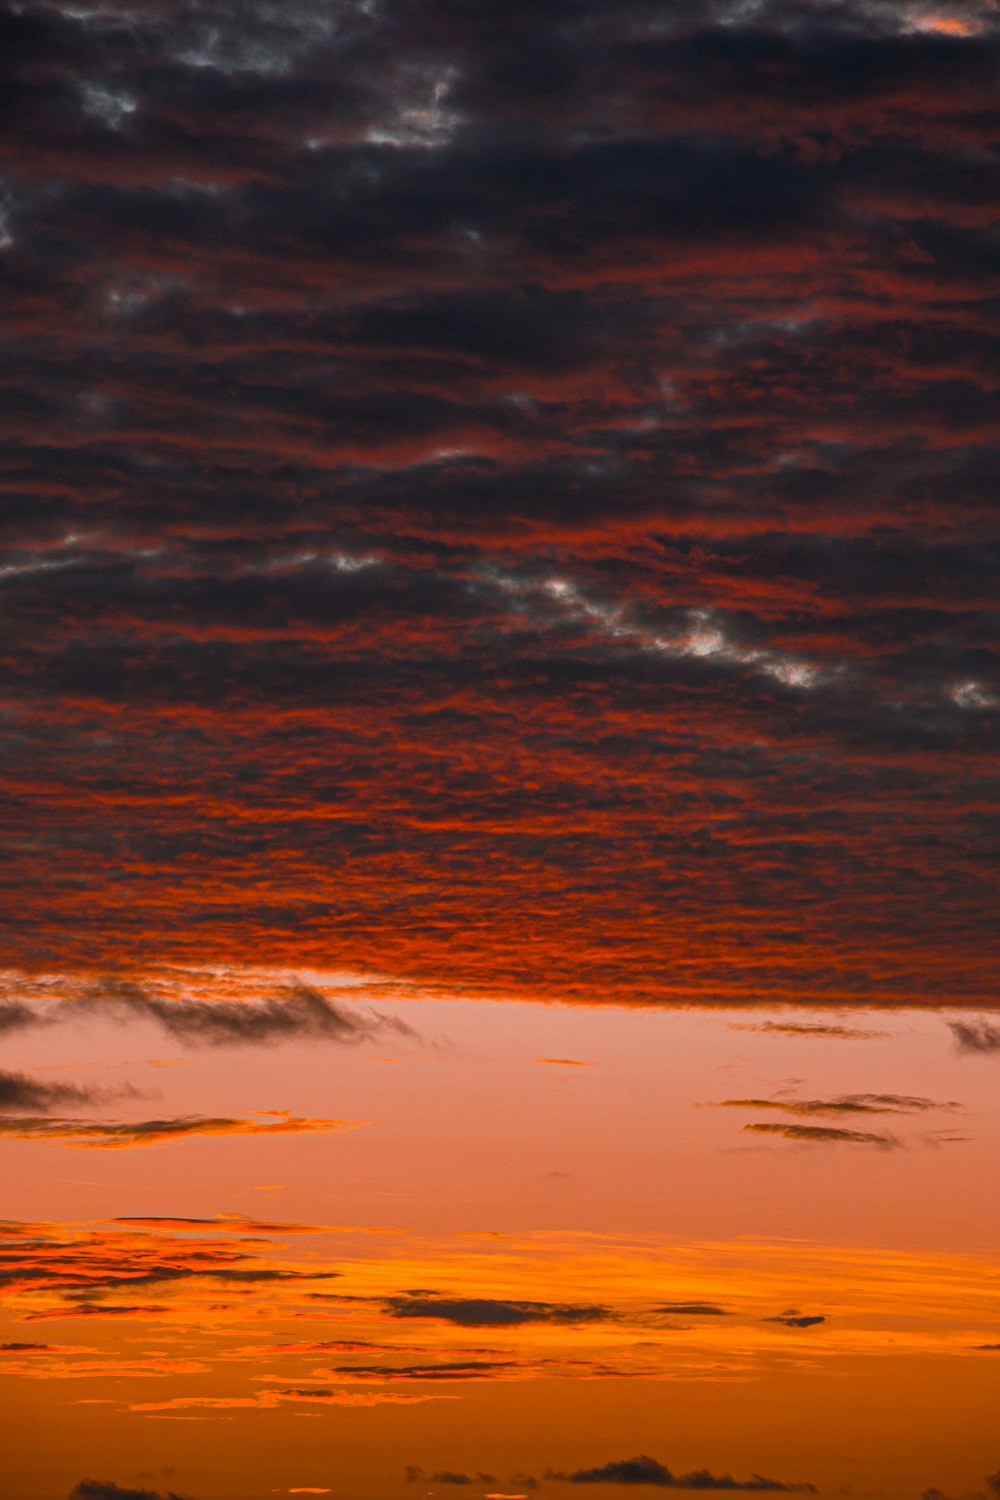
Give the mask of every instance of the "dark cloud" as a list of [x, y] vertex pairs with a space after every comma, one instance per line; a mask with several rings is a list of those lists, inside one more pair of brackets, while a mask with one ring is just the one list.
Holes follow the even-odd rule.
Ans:
[[486, 1298], [448, 1298], [434, 1293], [414, 1292], [405, 1293], [386, 1299], [384, 1309], [391, 1317], [401, 1319], [435, 1319], [467, 1327], [507, 1327], [531, 1323], [574, 1324], [607, 1321], [615, 1316], [612, 1310], [601, 1305], [585, 1304], [570, 1304]]
[[29, 1006], [21, 1002], [10, 1000], [0, 1000], [0, 1034], [25, 1029], [44, 1024], [44, 1018]]
[[765, 1099], [731, 1099], [720, 1101], [720, 1107], [775, 1110], [806, 1116], [815, 1115], [825, 1116], [892, 1113], [901, 1114], [918, 1114], [940, 1109], [952, 1110], [960, 1107], [952, 1102], [941, 1102], [918, 1096], [866, 1093], [834, 1096], [828, 1099], [789, 1099], [785, 1098]]
[[645, 1455], [630, 1459], [612, 1462], [596, 1468], [581, 1469], [567, 1473], [549, 1471], [547, 1478], [579, 1484], [645, 1485], [675, 1489], [762, 1492], [800, 1492], [815, 1493], [815, 1486], [808, 1484], [792, 1484], [756, 1475], [746, 1480], [737, 1480], [728, 1475], [716, 1476], [706, 1469], [676, 1476], [657, 1460]]
[[149, 1020], [161, 1026], [169, 1035], [189, 1044], [215, 1046], [269, 1044], [285, 1039], [310, 1038], [355, 1043], [385, 1034], [410, 1037], [415, 1034], [400, 1019], [340, 1006], [304, 983], [293, 983], [281, 994], [258, 1001], [206, 1001], [168, 998], [152, 993], [131, 981], [105, 980], [80, 999], [64, 1004], [62, 1014], [71, 1018], [91, 1014], [118, 1020]]
[[988, 1054], [1000, 1051], [1000, 1028], [985, 1019], [978, 1018], [971, 1021], [960, 1021], [948, 1022], [957, 1042], [960, 1051], [973, 1053]]
[[[480, 1380], [496, 1377], [519, 1368], [514, 1361], [486, 1360], [464, 1360], [404, 1366], [368, 1365], [343, 1365], [325, 1373], [346, 1379], [389, 1383], [414, 1381], [421, 1382]], [[465, 1481], [454, 1478], [443, 1482], [460, 1483]]]
[[132, 1090], [114, 1091], [38, 1079], [23, 1073], [0, 1070], [0, 1113], [15, 1111], [46, 1111], [63, 1106], [99, 1104], [112, 1098], [137, 1097]]
[[807, 1315], [799, 1314], [795, 1310], [763, 1319], [766, 1322], [778, 1323], [791, 1328], [807, 1328], [826, 1322], [826, 1315]]
[[148, 1490], [120, 1486], [110, 1481], [89, 1479], [84, 1479], [79, 1482], [70, 1493], [68, 1500], [189, 1500], [171, 1490], [165, 1493]]
[[[11, 792], [3, 817], [3, 963], [16, 974], [245, 964], [387, 975], [441, 990], [649, 1003], [991, 1004], [997, 956], [992, 903], [1000, 678], [996, 602], [997, 167], [994, 150], [999, 34], [994, 6], [954, 0], [947, 34], [928, 8], [793, 0], [520, 4], [477, 13], [451, 0], [348, 6], [335, 26], [323, 6], [211, 1], [98, 9], [29, 0], [1, 18], [0, 221], [6, 345], [0, 384], [0, 585], [4, 598], [0, 747]], [[92, 1010], [151, 1020], [185, 1042], [216, 1045], [303, 1036], [351, 1042], [381, 1029], [348, 1006], [296, 993], [213, 1007], [120, 983], [96, 990]], [[0, 1031], [36, 1024], [42, 1009], [0, 999]]]
[[778, 1135], [792, 1141], [827, 1144], [868, 1145], [884, 1150], [896, 1148], [901, 1144], [897, 1138], [887, 1133], [859, 1131], [832, 1127], [765, 1122], [752, 1122], [743, 1126], [744, 1131], [753, 1133]]

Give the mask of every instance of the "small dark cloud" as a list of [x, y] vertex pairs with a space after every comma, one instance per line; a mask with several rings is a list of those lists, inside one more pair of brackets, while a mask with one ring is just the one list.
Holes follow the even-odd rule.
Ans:
[[70, 1493], [68, 1500], [187, 1500], [173, 1491], [163, 1494], [155, 1491], [122, 1487], [110, 1481], [104, 1480], [84, 1479], [79, 1482]]
[[115, 1092], [63, 1083], [39, 1080], [21, 1072], [0, 1070], [0, 1111], [45, 1111], [62, 1106], [85, 1106], [103, 1102], [111, 1098], [136, 1097], [134, 1090], [125, 1090]]
[[802, 1492], [815, 1493], [815, 1486], [803, 1483], [789, 1483], [756, 1475], [746, 1480], [738, 1480], [728, 1475], [718, 1476], [703, 1468], [683, 1475], [676, 1475], [658, 1461], [644, 1454], [631, 1459], [611, 1462], [599, 1467], [568, 1472], [548, 1471], [544, 1477], [576, 1484], [614, 1484], [628, 1486], [648, 1485], [664, 1488], [698, 1490], [755, 1492]]
[[765, 1322], [777, 1323], [787, 1327], [796, 1328], [805, 1328], [824, 1323], [827, 1319], [825, 1315], [801, 1315], [795, 1309], [791, 1309], [787, 1312], [764, 1319]]
[[961, 1052], [985, 1054], [1000, 1052], [1000, 1028], [984, 1019], [979, 1019], [972, 1021], [954, 1021], [948, 1023]]
[[722, 1316], [727, 1315], [727, 1310], [715, 1305], [695, 1302], [689, 1303], [678, 1302], [658, 1305], [652, 1309], [652, 1312], [684, 1316]]
[[608, 1307], [592, 1304], [568, 1304], [483, 1298], [453, 1299], [422, 1292], [403, 1294], [386, 1299], [383, 1305], [385, 1311], [393, 1318], [436, 1319], [467, 1327], [501, 1327], [535, 1323], [568, 1324], [607, 1321], [615, 1315]]
[[3, 999], [0, 1003], [0, 1034], [30, 1028], [44, 1024], [45, 1018], [21, 1001]]
[[372, 1012], [351, 1011], [334, 1003], [315, 988], [296, 981], [279, 994], [257, 1001], [205, 1001], [165, 998], [129, 980], [105, 979], [85, 996], [62, 1007], [62, 1015], [96, 1014], [112, 1020], [148, 1020], [160, 1025], [170, 1036], [190, 1044], [215, 1046], [271, 1043], [285, 1039], [309, 1038], [356, 1043], [389, 1033], [411, 1038], [415, 1033], [400, 1020]]
[[4, 1352], [8, 1353], [13, 1352], [23, 1353], [30, 1352], [42, 1352], [48, 1350], [50, 1346], [45, 1344], [30, 1342], [8, 1342], [0, 1344], [0, 1352]]
[[745, 1132], [780, 1135], [789, 1140], [822, 1144], [842, 1144], [871, 1146], [884, 1150], [897, 1148], [901, 1144], [897, 1138], [889, 1134], [849, 1130], [840, 1128], [770, 1122], [752, 1122], [743, 1126]]

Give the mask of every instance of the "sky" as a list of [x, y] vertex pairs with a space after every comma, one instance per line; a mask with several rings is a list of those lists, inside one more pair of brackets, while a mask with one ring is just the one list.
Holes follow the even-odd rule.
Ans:
[[0, 0], [0, 672], [0, 1181], [0, 1500], [254, 1500], [305, 1493], [351, 1500], [647, 1500], [661, 1490], [876, 1500], [997, 1500], [1000, 1354], [997, 859], [1000, 4], [966, 0]]

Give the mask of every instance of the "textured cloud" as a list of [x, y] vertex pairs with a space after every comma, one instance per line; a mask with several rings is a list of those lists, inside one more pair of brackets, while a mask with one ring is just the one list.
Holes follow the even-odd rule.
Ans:
[[260, 1119], [191, 1116], [178, 1118], [115, 1123], [53, 1118], [30, 1117], [22, 1119], [0, 1118], [0, 1136], [24, 1140], [61, 1142], [74, 1147], [115, 1149], [160, 1144], [187, 1138], [225, 1135], [268, 1136], [304, 1133], [328, 1133], [354, 1129], [362, 1122], [320, 1118], [295, 1117], [281, 1112], [278, 1118]]
[[[18, 973], [244, 962], [382, 973], [443, 990], [637, 1002], [991, 1003], [997, 942], [990, 885], [1000, 683], [996, 628], [997, 20], [995, 5], [954, 0], [944, 20], [923, 3], [742, 0], [464, 8], [454, 2], [118, 5], [25, 0], [1, 17], [0, 221], [6, 333], [2, 394], [0, 744], [11, 793], [3, 814], [3, 962]], [[370, 1034], [300, 995], [214, 1016], [120, 987], [101, 1012], [148, 1019], [191, 1044]], [[0, 1029], [33, 1019], [3, 1003]]]
[[812, 1484], [790, 1484], [756, 1475], [746, 1480], [737, 1480], [727, 1475], [717, 1476], [705, 1469], [677, 1476], [658, 1461], [645, 1455], [635, 1458], [612, 1462], [596, 1468], [581, 1469], [568, 1473], [549, 1472], [546, 1477], [576, 1484], [612, 1484], [628, 1486], [644, 1485], [675, 1489], [759, 1492], [816, 1492]]
[[824, 1323], [826, 1319], [825, 1315], [803, 1315], [793, 1309], [787, 1312], [767, 1318], [763, 1321], [777, 1323], [787, 1327], [800, 1329], [811, 1327]]

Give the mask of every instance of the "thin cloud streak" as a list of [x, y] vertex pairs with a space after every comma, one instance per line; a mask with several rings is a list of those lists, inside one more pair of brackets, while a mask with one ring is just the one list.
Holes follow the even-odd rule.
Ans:
[[196, 1137], [241, 1136], [281, 1136], [304, 1133], [337, 1133], [356, 1129], [367, 1122], [320, 1118], [297, 1117], [281, 1112], [269, 1112], [279, 1118], [257, 1119], [196, 1116], [117, 1123], [51, 1118], [0, 1118], [0, 1137], [37, 1142], [58, 1142], [68, 1146], [92, 1149], [120, 1149], [163, 1144]]

